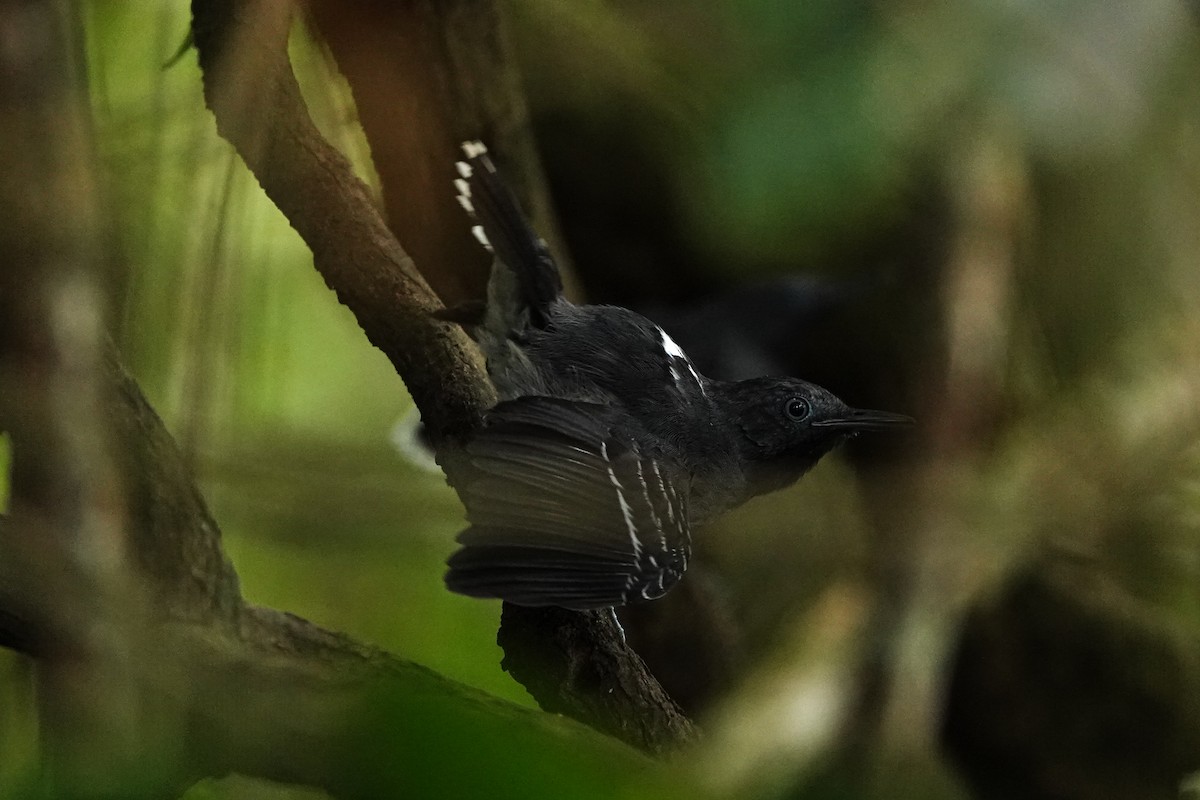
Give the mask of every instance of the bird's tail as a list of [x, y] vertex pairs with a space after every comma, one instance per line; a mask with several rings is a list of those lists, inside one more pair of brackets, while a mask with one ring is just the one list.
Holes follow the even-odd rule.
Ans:
[[495, 254], [495, 261], [489, 291], [486, 327], [510, 332], [526, 325], [544, 327], [549, 307], [562, 295], [562, 281], [557, 267], [544, 241], [532, 230], [514, 194], [499, 174], [486, 148], [480, 141], [463, 142], [464, 159], [455, 164], [460, 178], [455, 180], [459, 202], [476, 223], [471, 230], [482, 245]]

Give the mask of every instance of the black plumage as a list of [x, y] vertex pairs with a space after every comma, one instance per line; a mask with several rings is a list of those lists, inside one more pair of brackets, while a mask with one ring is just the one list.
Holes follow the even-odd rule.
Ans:
[[494, 596], [503, 585], [503, 598], [520, 604], [596, 608], [659, 597], [683, 575], [689, 553], [686, 496], [675, 489], [675, 482], [687, 477], [671, 473], [641, 451], [635, 432], [625, 428], [612, 407], [543, 397], [528, 397], [499, 404], [489, 415], [487, 424], [467, 446], [472, 476], [460, 486], [471, 526], [458, 537], [463, 547], [450, 558], [447, 582], [450, 589], [467, 595]]
[[839, 442], [858, 432], [911, 423], [902, 415], [851, 409], [823, 388], [794, 378], [761, 378], [730, 383], [706, 379], [665, 332], [640, 314], [616, 306], [576, 306], [563, 298], [561, 278], [544, 242], [533, 232], [481, 143], [464, 144], [465, 161], [458, 163], [460, 204], [477, 219], [476, 237], [495, 254], [485, 313], [469, 330], [480, 345], [501, 400], [466, 446], [466, 462], [454, 479], [471, 525], [459, 536], [460, 549], [449, 559], [446, 583], [452, 591], [527, 605], [597, 608], [655, 599], [682, 577], [690, 550], [690, 528], [760, 493], [794, 482]]

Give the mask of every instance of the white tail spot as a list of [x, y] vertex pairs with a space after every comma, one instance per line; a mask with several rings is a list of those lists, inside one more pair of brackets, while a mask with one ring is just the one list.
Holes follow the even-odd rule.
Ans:
[[473, 141], [462, 142], [461, 149], [468, 159], [475, 158], [483, 155], [488, 152], [486, 146], [480, 141], [477, 140]]
[[494, 250], [482, 226], [481, 225], [477, 225], [471, 227], [471, 233], [478, 242], [489, 251]]

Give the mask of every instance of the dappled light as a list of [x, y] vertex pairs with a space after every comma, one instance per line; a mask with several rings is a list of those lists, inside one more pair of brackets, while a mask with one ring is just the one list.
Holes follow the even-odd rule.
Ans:
[[[0, 209], [15, 223], [0, 235], [0, 648], [0, 797], [183, 796], [196, 800], [346, 796], [580, 798], [1151, 798], [1196, 796], [1200, 738], [1200, 10], [1185, 2], [778, 3], [769, 0], [389, 3], [268, 0], [0, 1]], [[527, 458], [505, 450], [529, 419], [492, 409], [508, 390], [481, 335], [489, 260], [454, 185], [460, 142], [482, 139], [559, 266], [571, 302], [621, 305], [650, 319], [676, 385], [775, 375], [812, 380], [852, 406], [912, 416], [914, 427], [850, 436], [799, 480], [692, 526], [686, 571], [661, 599], [605, 611], [528, 607], [449, 592], [443, 579], [460, 531], [521, 504], [519, 491], [472, 495], [479, 461]], [[631, 510], [621, 489], [657, 468], [635, 438], [587, 452], [590, 420], [573, 411], [541, 429], [617, 486], [616, 527], [641, 558], [635, 522], [687, 507], [650, 497]], [[699, 487], [704, 470], [688, 462], [678, 484]], [[485, 561], [468, 578], [486, 583], [496, 568]], [[612, 363], [642, 365], [632, 347]], [[585, 357], [561, 369], [594, 374]]]

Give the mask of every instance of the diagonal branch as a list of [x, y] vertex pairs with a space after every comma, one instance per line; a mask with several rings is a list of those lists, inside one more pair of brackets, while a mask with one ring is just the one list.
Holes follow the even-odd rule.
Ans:
[[315, 267], [357, 319], [367, 337], [396, 367], [431, 431], [440, 438], [466, 432], [476, 424], [480, 413], [495, 401], [469, 339], [457, 328], [437, 321], [429, 314], [442, 305], [384, 222], [365, 185], [354, 174], [347, 160], [320, 135], [308, 115], [285, 50], [293, 12], [289, 0], [194, 0], [193, 31], [203, 73], [205, 94], [222, 136], [231, 142], [272, 200], [312, 250]]
[[[103, 337], [99, 239], [92, 212], [60, 216], [76, 202], [90, 203], [86, 139], [77, 126], [84, 103], [56, 83], [62, 73], [21, 66], [8, 72], [44, 84], [48, 94], [0, 89], [0, 106], [6, 110], [0, 204], [18, 224], [0, 229], [0, 249], [7, 257], [0, 284], [0, 427], [11, 433], [14, 447], [13, 514], [0, 519], [0, 644], [36, 658], [42, 730], [56, 760], [54, 792], [117, 796], [177, 794], [197, 778], [234, 771], [318, 785], [347, 796], [426, 794], [432, 785], [451, 797], [471, 794], [469, 781], [507, 777], [508, 796], [519, 797], [531, 783], [549, 786], [581, 778], [610, 790], [647, 767], [647, 761], [623, 746], [571, 722], [503, 702], [288, 614], [245, 605], [213, 520], [177, 447]], [[0, 19], [53, 32], [43, 43], [58, 48], [62, 7], [49, 0], [39, 6], [0, 4]], [[32, 55], [40, 66], [60, 62], [34, 49], [6, 51], [5, 56]], [[468, 748], [474, 769], [461, 770], [462, 754], [447, 741]], [[405, 767], [379, 755], [391, 748], [404, 753]], [[380, 323], [375, 331], [405, 330]]]
[[[268, 194], [311, 248], [316, 268], [356, 318], [370, 341], [387, 355], [403, 379], [435, 438], [444, 444], [470, 431], [496, 399], [472, 346], [459, 329], [434, 321], [429, 312], [439, 305], [435, 295], [383, 221], [365, 186], [353, 175], [347, 161], [322, 138], [311, 122], [285, 50], [292, 16], [288, 0], [193, 0], [193, 32], [204, 75], [205, 95], [222, 135], [232, 143]], [[506, 606], [501, 641], [508, 653], [504, 666], [548, 709], [561, 710], [647, 750], [661, 751], [693, 737], [695, 729], [642, 663], [616, 634], [611, 620], [591, 614], [546, 614]], [[463, 120], [491, 131], [506, 131], [512, 123], [487, 118], [502, 107], [487, 103], [487, 93], [476, 89], [450, 93], [472, 111], [456, 108], [460, 124], [445, 123], [451, 116], [425, 86], [426, 115], [401, 121], [414, 129], [429, 124], [442, 138], [428, 153], [408, 148], [408, 157], [426, 164], [409, 174], [429, 175], [428, 159], [448, 168], [455, 138], [464, 134]], [[497, 13], [490, 3], [431, 3], [415, 0], [403, 4], [398, 19], [410, 25], [392, 31], [392, 47], [397, 51], [422, 53], [432, 59], [462, 56], [462, 48], [433, 46], [431, 42], [449, 34], [429, 27], [454, 18], [461, 25], [469, 5], [480, 24], [495, 24]], [[422, 240], [423, 252], [438, 262], [421, 266], [427, 275], [467, 268], [450, 236]], [[425, 222], [438, 211], [403, 203], [406, 191], [421, 200], [421, 187], [391, 184], [388, 199], [394, 211], [405, 206]], [[455, 448], [443, 446], [439, 455], [453, 484]], [[437, 87], [445, 92], [446, 65], [424, 65], [444, 79]], [[421, 234], [422, 224], [399, 225], [409, 236]], [[339, 13], [355, 15], [354, 4], [339, 4]]]
[[[140, 739], [144, 758], [163, 768], [154, 778], [160, 793], [178, 793], [199, 778], [233, 772], [317, 786], [344, 796], [420, 794], [431, 779], [445, 796], [464, 796], [460, 749], [441, 747], [448, 740], [472, 752], [508, 752], [503, 764], [488, 764], [490, 770], [508, 771], [512, 787], [522, 786], [521, 775], [538, 774], [549, 781], [579, 780], [575, 773], [592, 776], [609, 791], [619, 783], [606, 766], [613, 762], [637, 773], [649, 765], [634, 752], [571, 721], [513, 705], [440, 676], [427, 669], [286, 613], [246, 604], [220, 544], [220, 531], [196, 490], [185, 459], [150, 406], [110, 353], [101, 380], [115, 387], [109, 407], [97, 417], [107, 423], [136, 473], [129, 499], [134, 521], [131, 544], [138, 576], [150, 600], [145, 635], [111, 643], [129, 667], [124, 679], [139, 689], [141, 719], [154, 721]], [[73, 636], [55, 611], [61, 585], [18, 573], [6, 544], [27, 533], [17, 520], [0, 516], [0, 644], [52, 664]], [[401, 769], [378, 750], [393, 745], [404, 754], [403, 763], [424, 765], [421, 770]], [[110, 766], [106, 786], [117, 786], [134, 777]], [[533, 762], [549, 751], [556, 755], [551, 770]], [[508, 753], [513, 740], [528, 744]]]

